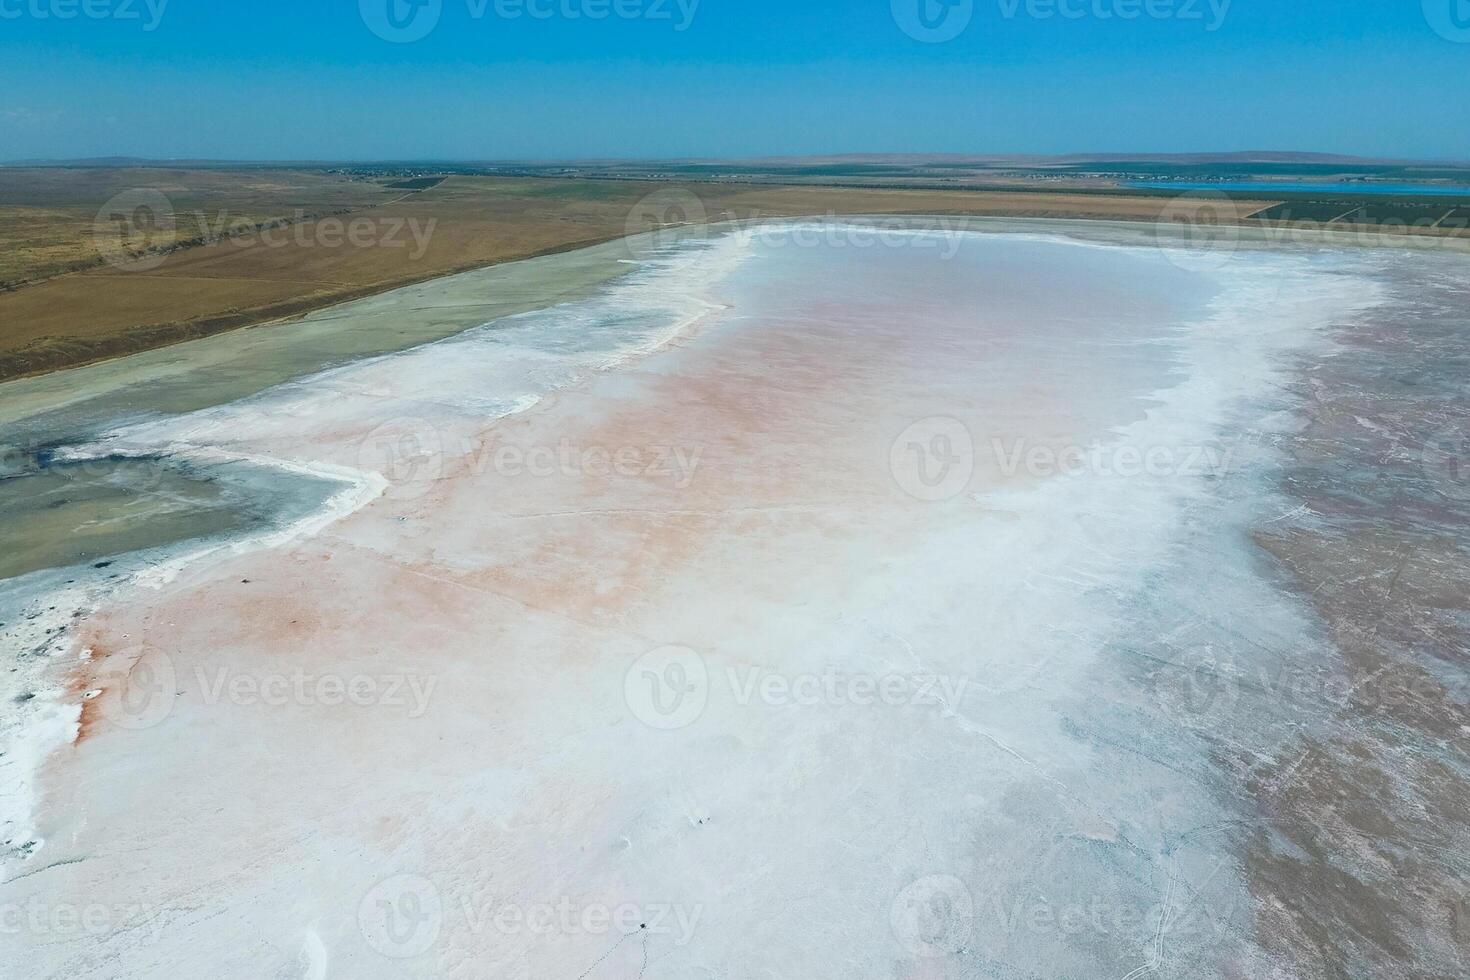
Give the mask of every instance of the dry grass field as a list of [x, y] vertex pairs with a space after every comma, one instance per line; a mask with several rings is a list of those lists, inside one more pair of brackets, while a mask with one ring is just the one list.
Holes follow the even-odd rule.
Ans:
[[404, 192], [386, 187], [387, 180], [377, 181], [320, 171], [268, 169], [237, 170], [115, 168], [0, 168], [0, 289], [94, 266], [102, 261], [98, 246], [114, 244], [119, 216], [103, 207], [144, 200], [140, 192], [164, 194], [173, 207], [175, 220], [165, 226], [139, 229], [159, 245], [196, 237], [209, 231], [299, 215], [318, 216], [370, 207], [402, 196]]
[[[1166, 198], [1119, 195], [916, 190], [455, 176], [424, 190], [390, 186], [399, 181], [306, 170], [0, 169], [0, 277], [14, 284], [0, 295], [0, 380], [76, 365], [244, 326], [284, 320], [335, 303], [462, 270], [576, 247], [685, 220], [838, 214], [937, 213], [1156, 220], [1168, 203]], [[1233, 204], [1242, 218], [1273, 203], [1240, 201]]]

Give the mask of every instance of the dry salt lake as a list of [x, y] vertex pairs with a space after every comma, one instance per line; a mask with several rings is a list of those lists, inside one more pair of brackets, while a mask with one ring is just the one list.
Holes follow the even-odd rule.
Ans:
[[0, 738], [0, 946], [41, 934], [13, 963], [16, 977], [986, 978], [1452, 976], [1464, 965], [1470, 844], [1466, 753], [1470, 256], [1430, 242], [1370, 248], [1339, 240], [1183, 242], [1135, 225], [931, 218], [694, 228], [456, 276], [265, 327], [0, 386]]

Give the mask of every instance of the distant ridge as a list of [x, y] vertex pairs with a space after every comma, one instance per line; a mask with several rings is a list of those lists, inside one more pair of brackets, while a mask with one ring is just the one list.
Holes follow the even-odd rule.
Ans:
[[966, 154], [962, 153], [856, 153], [766, 156], [637, 158], [568, 158], [474, 159], [426, 158], [334, 160], [241, 160], [198, 158], [153, 158], [122, 156], [83, 158], [40, 158], [0, 161], [0, 167], [147, 168], [391, 167], [580, 166], [602, 166], [635, 164], [814, 165], [841, 163], [889, 164], [970, 163], [982, 168], [1071, 166], [1088, 163], [1144, 162], [1187, 165], [1217, 164], [1304, 164], [1357, 166], [1470, 166], [1470, 161], [1371, 157], [1302, 151], [1252, 150], [1223, 152], [1175, 153]]

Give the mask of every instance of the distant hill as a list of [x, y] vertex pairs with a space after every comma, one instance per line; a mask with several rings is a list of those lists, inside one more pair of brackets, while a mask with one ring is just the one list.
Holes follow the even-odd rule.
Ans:
[[530, 159], [294, 160], [235, 160], [192, 158], [149, 158], [126, 156], [55, 159], [27, 159], [0, 162], [0, 166], [17, 167], [170, 168], [369, 168], [438, 167], [448, 170], [512, 167], [542, 168], [560, 166], [575, 168], [677, 166], [704, 166], [720, 168], [761, 167], [817, 167], [846, 164], [881, 165], [911, 167], [930, 165], [970, 165], [977, 169], [1074, 167], [1086, 163], [1108, 164], [1142, 162], [1179, 166], [1273, 164], [1334, 165], [1348, 167], [1422, 166], [1470, 168], [1470, 161], [1453, 161], [1371, 157], [1298, 151], [1255, 150], [1207, 153], [1079, 153], [1055, 155], [1015, 154], [897, 153], [855, 153], [789, 156], [737, 157]]

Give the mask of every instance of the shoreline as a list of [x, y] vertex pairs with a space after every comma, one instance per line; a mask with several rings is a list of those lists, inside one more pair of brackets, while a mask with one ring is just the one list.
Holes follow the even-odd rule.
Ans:
[[[163, 324], [156, 329], [182, 331], [181, 335], [161, 343], [132, 344], [121, 337], [119, 349], [92, 358], [8, 374], [0, 378], [0, 403], [14, 384], [52, 378], [72, 371], [114, 364], [136, 357], [230, 334], [265, 328], [285, 328], [332, 311], [403, 290], [543, 259], [586, 251], [607, 245], [670, 234], [719, 232], [731, 226], [757, 226], [796, 221], [841, 222], [851, 220], [878, 221], [885, 219], [916, 222], [914, 229], [927, 227], [926, 219], [1005, 223], [1073, 224], [1105, 230], [1113, 225], [1133, 230], [1152, 225], [1158, 238], [1187, 237], [1168, 233], [1157, 219], [1121, 215], [1102, 217], [1086, 213], [1037, 215], [925, 209], [757, 215], [744, 219], [671, 225], [657, 232], [613, 234], [549, 247], [536, 252], [489, 262], [479, 262], [371, 286], [326, 299], [292, 301], [290, 312], [266, 311], [261, 315], [237, 314], [179, 324]], [[1441, 248], [1470, 255], [1470, 235], [1436, 229], [1365, 226], [1358, 230], [1315, 222], [1286, 222], [1255, 220], [1248, 217], [1211, 226], [1209, 237], [1215, 240], [1223, 229], [1226, 242], [1238, 245], [1265, 245], [1298, 244], [1345, 248]], [[0, 375], [4, 374], [5, 355], [0, 355]]]
[[[423, 274], [395, 275], [370, 283], [337, 290], [329, 295], [288, 298], [254, 309], [208, 313], [184, 319], [137, 323], [105, 338], [72, 341], [45, 352], [27, 352], [24, 347], [0, 355], [0, 387], [13, 381], [47, 377], [60, 371], [106, 363], [140, 353], [247, 329], [286, 328], [306, 317], [341, 305], [463, 273], [484, 270], [511, 263], [577, 251], [626, 238], [626, 231], [610, 231], [490, 260], [449, 264]], [[699, 187], [715, 187], [731, 193], [764, 193], [779, 202], [781, 193], [818, 190], [848, 197], [848, 206], [809, 207], [757, 206], [745, 220], [778, 220], [787, 218], [902, 217], [950, 215], [986, 219], [1018, 219], [1156, 224], [1170, 218], [1165, 199], [1146, 193], [1092, 195], [1105, 204], [1095, 210], [1075, 202], [1077, 195], [1061, 191], [936, 190], [919, 188], [885, 189], [875, 188], [694, 184], [696, 200]], [[1268, 222], [1251, 217], [1279, 202], [1269, 199], [1232, 201], [1227, 206], [1234, 216], [1224, 213], [1222, 203], [1208, 200], [1208, 228], [1292, 230], [1296, 234], [1322, 233], [1354, 238], [1372, 236], [1383, 245], [1396, 238], [1470, 248], [1470, 238], [1452, 229], [1366, 226], [1360, 231], [1309, 222]], [[870, 194], [952, 195], [956, 197], [953, 208], [888, 206], [866, 209], [860, 204], [863, 192]], [[655, 196], [661, 189], [690, 193], [678, 185], [612, 180], [648, 188]], [[1002, 203], [968, 203], [965, 196], [986, 194], [1007, 199]], [[108, 281], [126, 277], [95, 275], [94, 288], [104, 289]], [[92, 275], [90, 271], [49, 279], [46, 283]], [[20, 296], [42, 283], [14, 290], [9, 295]], [[175, 288], [186, 289], [187, 277], [174, 282]], [[387, 208], [388, 204], [377, 204], [368, 212]], [[212, 244], [178, 254], [216, 247]], [[1176, 217], [1191, 220], [1191, 214], [1182, 213]]]
[[[291, 331], [243, 328], [100, 361], [0, 383], [0, 431], [22, 429], [27, 421], [62, 414], [98, 401], [94, 415], [127, 415], [127, 411], [106, 401], [135, 387], [145, 406], [162, 403], [156, 411], [173, 415], [234, 401], [293, 380], [373, 357], [385, 356], [461, 334], [493, 320], [580, 299], [637, 267], [628, 263], [647, 255], [650, 235], [622, 236], [600, 244], [438, 276], [350, 302], [333, 304], [290, 321]], [[214, 389], [186, 385], [180, 393], [158, 396], [155, 389], [177, 385], [186, 374], [210, 375], [218, 376]], [[381, 323], [396, 306], [403, 306], [392, 323]]]
[[[62, 451], [61, 460], [166, 457], [188, 463], [247, 464], [344, 486], [298, 517], [255, 530], [225, 533], [138, 549], [110, 557], [102, 565], [126, 569], [126, 577], [88, 575], [84, 564], [40, 568], [0, 582], [0, 599], [15, 607], [9, 618], [16, 618], [28, 600], [53, 601], [45, 616], [25, 617], [35, 623], [26, 653], [39, 673], [10, 674], [0, 686], [7, 702], [23, 694], [29, 717], [0, 717], [0, 731], [8, 735], [2, 769], [9, 789], [0, 806], [0, 823], [14, 839], [24, 836], [39, 848], [45, 838], [26, 829], [36, 819], [29, 789], [45, 762], [87, 736], [96, 723], [97, 705], [85, 699], [71, 706], [64, 699], [120, 675], [116, 663], [82, 681], [76, 675], [87, 670], [92, 648], [83, 651], [83, 662], [67, 671], [52, 688], [35, 682], [54, 669], [57, 659], [76, 644], [76, 625], [119, 603], [126, 594], [162, 593], [188, 568], [202, 568], [205, 580], [218, 565], [317, 537], [325, 529], [367, 507], [395, 489], [384, 474], [364, 469], [361, 458], [351, 465], [224, 449], [208, 442], [195, 443], [189, 434], [149, 438], [147, 423], [143, 433], [123, 432]], [[588, 375], [545, 391], [499, 415], [490, 426], [555, 403], [558, 398], [591, 384], [597, 376], [671, 349], [729, 308], [709, 301], [693, 288], [686, 298], [696, 307], [642, 347], [628, 351], [609, 363], [588, 367]], [[509, 314], [406, 349], [371, 355], [288, 380], [241, 399], [195, 410], [198, 415], [267, 397], [275, 390], [360, 370], [455, 341], [476, 330], [562, 305], [552, 301], [550, 306]], [[52, 582], [70, 573], [85, 582], [53, 593]], [[632, 275], [656, 262], [655, 251], [634, 262]], [[0, 868], [17, 855], [26, 860], [31, 851], [0, 852]], [[616, 283], [621, 274], [602, 281], [598, 293]], [[121, 677], [132, 674], [133, 664], [121, 667]]]
[[[362, 300], [376, 298], [398, 290], [510, 264], [574, 252], [619, 240], [629, 236], [611, 235], [561, 245], [489, 263], [473, 263], [416, 277], [406, 277], [333, 295], [326, 299], [301, 299], [246, 314], [226, 314], [183, 322], [141, 326], [135, 331], [100, 345], [97, 355], [75, 360], [55, 363], [34, 368], [17, 369], [9, 365], [19, 358], [15, 355], [0, 355], [0, 388], [12, 382], [46, 377], [69, 370], [113, 362], [137, 354], [166, 349], [236, 331], [290, 325], [308, 316]], [[80, 273], [69, 273], [46, 282]]]

